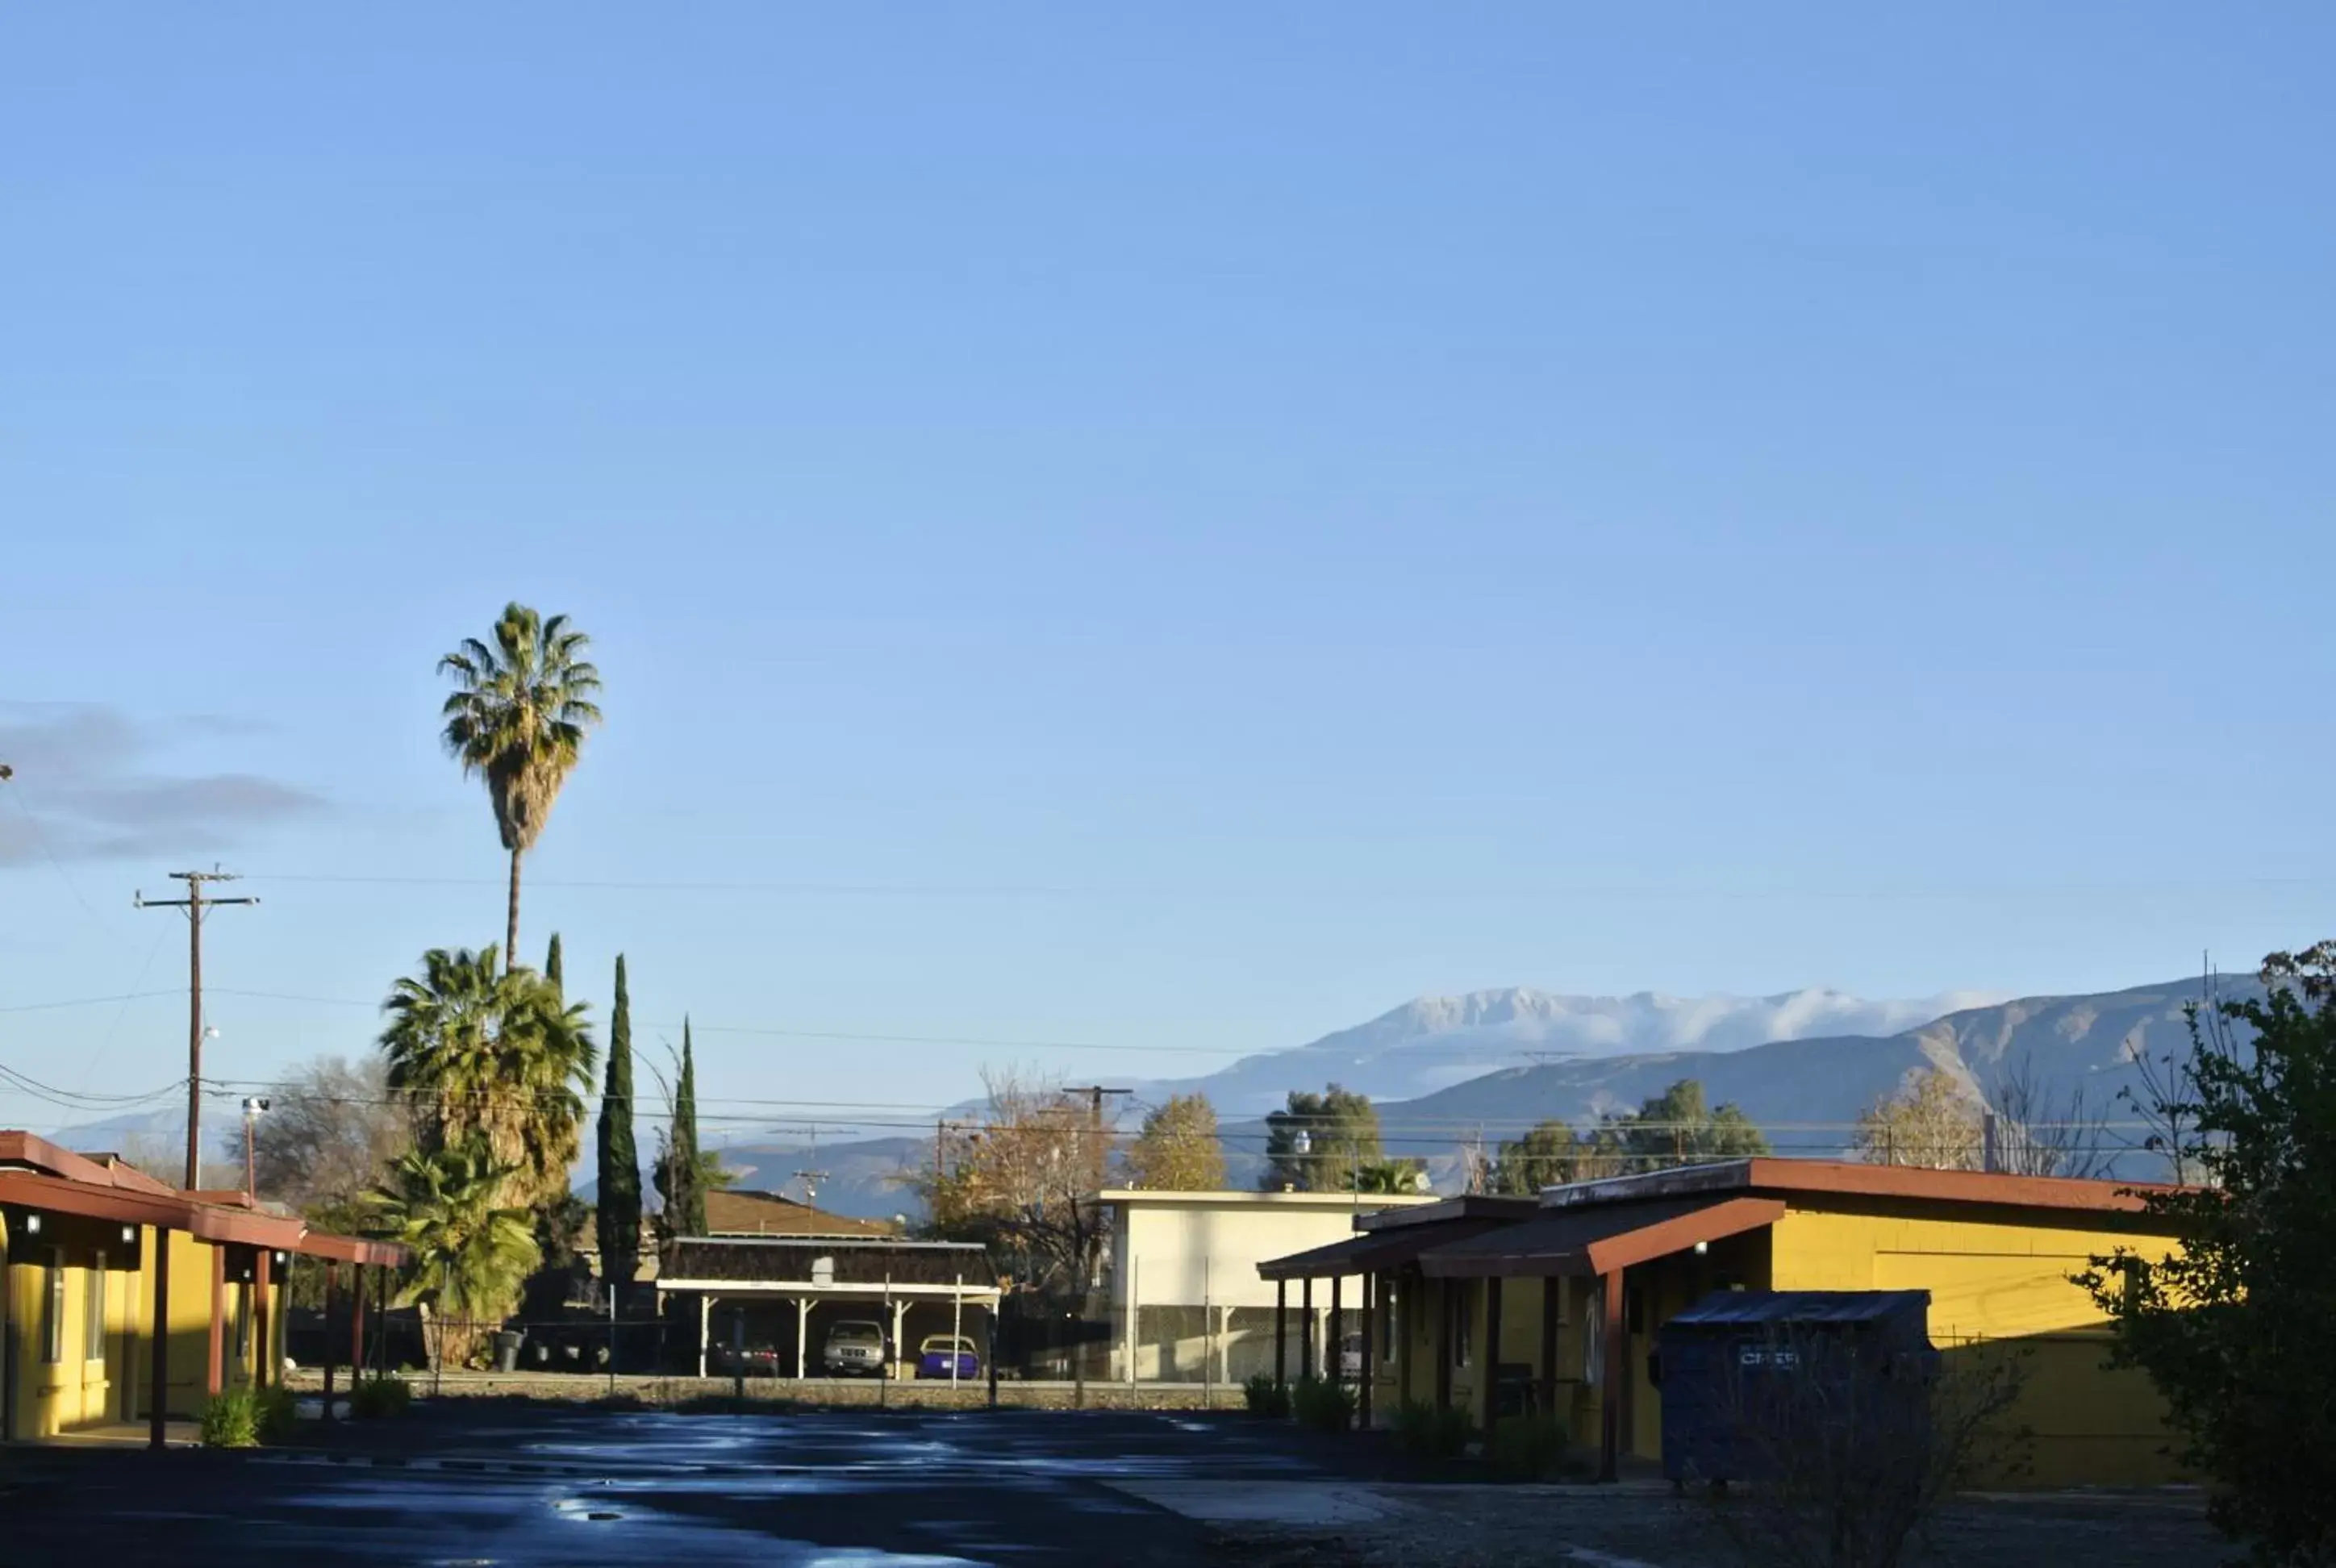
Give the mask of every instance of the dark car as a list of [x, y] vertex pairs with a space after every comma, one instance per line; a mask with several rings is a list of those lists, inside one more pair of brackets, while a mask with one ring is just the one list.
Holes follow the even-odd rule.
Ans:
[[772, 1343], [749, 1343], [743, 1347], [717, 1344], [708, 1348], [708, 1371], [715, 1375], [774, 1378], [780, 1375], [780, 1359], [777, 1347]]
[[979, 1358], [971, 1340], [959, 1336], [935, 1335], [921, 1340], [916, 1376], [920, 1378], [956, 1378], [961, 1381], [978, 1378], [982, 1375]]

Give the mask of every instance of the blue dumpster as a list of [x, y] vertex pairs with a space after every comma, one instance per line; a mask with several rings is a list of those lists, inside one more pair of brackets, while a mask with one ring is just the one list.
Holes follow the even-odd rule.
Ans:
[[1927, 1452], [1931, 1388], [1937, 1377], [1938, 1355], [1927, 1338], [1928, 1291], [1718, 1291], [1663, 1324], [1655, 1374], [1660, 1387], [1664, 1474], [1676, 1482], [1772, 1479], [1793, 1455], [1815, 1445], [1913, 1460]]

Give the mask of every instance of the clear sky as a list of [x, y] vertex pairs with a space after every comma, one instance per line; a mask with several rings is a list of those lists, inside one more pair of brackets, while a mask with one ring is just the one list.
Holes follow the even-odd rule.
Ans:
[[[514, 598], [573, 615], [594, 637], [608, 713], [529, 869], [526, 946], [565, 932], [572, 990], [604, 1001], [610, 957], [628, 951], [645, 1045], [694, 1014], [707, 1099], [950, 1100], [998, 1059], [1113, 1077], [1179, 1076], [1353, 1023], [1421, 992], [1522, 983], [1584, 992], [2105, 989], [2336, 933], [2327, 842], [2336, 360], [2336, 15], [2321, 5], [1679, 5], [674, 6], [492, 5], [20, 7], [0, 38], [0, 730], [20, 773], [0, 799], [0, 1064], [77, 1090], [135, 1094], [183, 1074], [183, 926], [129, 898], [218, 858], [266, 901], [211, 925], [215, 1074], [244, 1078], [371, 1039], [374, 1002], [424, 948], [499, 936], [501, 863], [484, 796], [436, 748], [434, 658]], [[0, 1094], [0, 1125], [59, 1116]]]

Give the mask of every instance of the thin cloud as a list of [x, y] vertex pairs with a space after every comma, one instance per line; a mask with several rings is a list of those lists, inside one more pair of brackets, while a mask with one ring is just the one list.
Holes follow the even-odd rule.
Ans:
[[190, 732], [218, 742], [252, 732], [253, 727], [208, 716], [193, 719], [141, 721], [106, 705], [0, 704], [0, 759], [15, 768], [15, 781], [5, 786], [23, 811], [0, 811], [0, 867], [34, 862], [46, 859], [90, 861], [222, 851], [268, 826], [316, 815], [328, 808], [323, 797], [293, 784], [249, 772], [186, 773], [170, 771], [159, 755]]

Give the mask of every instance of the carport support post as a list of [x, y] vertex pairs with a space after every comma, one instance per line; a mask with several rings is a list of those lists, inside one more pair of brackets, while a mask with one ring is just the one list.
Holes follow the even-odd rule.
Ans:
[[1450, 1276], [1439, 1280], [1436, 1359], [1435, 1396], [1436, 1407], [1441, 1409], [1449, 1406], [1451, 1398], [1453, 1359], [1456, 1346], [1453, 1322], [1457, 1284]]
[[795, 1300], [798, 1313], [797, 1348], [795, 1376], [799, 1383], [806, 1378], [806, 1349], [808, 1332], [808, 1317], [811, 1306], [810, 1299], [798, 1297]]
[[734, 1316], [732, 1338], [734, 1359], [734, 1398], [743, 1401], [745, 1392], [745, 1324], [743, 1301], [734, 1302]]
[[1274, 1354], [1274, 1380], [1277, 1390], [1287, 1387], [1286, 1367], [1287, 1356], [1287, 1279], [1277, 1278], [1276, 1282]]
[[364, 1335], [365, 1313], [365, 1270], [360, 1262], [352, 1266], [351, 1316], [351, 1392], [354, 1398], [364, 1368]]
[[1489, 1449], [1500, 1414], [1498, 1393], [1502, 1328], [1503, 1279], [1495, 1274], [1485, 1280], [1485, 1316], [1484, 1368], [1482, 1382], [1482, 1429]]
[[701, 1293], [699, 1299], [700, 1303], [697, 1363], [697, 1377], [702, 1379], [708, 1376], [708, 1341], [710, 1324], [711, 1295]]
[[170, 1251], [168, 1231], [159, 1223], [153, 1227], [153, 1278], [150, 1427], [150, 1446], [158, 1451], [166, 1446], [170, 1328], [169, 1303], [169, 1280]]
[[1545, 1275], [1541, 1279], [1542, 1295], [1539, 1352], [1540, 1399], [1541, 1413], [1544, 1417], [1555, 1416], [1558, 1383], [1556, 1359], [1559, 1329], [1561, 1278], [1555, 1275]]
[[1335, 1388], [1343, 1381], [1343, 1336], [1342, 1277], [1334, 1273], [1330, 1279], [1329, 1306], [1325, 1337], [1328, 1379]]
[[1300, 1383], [1319, 1376], [1319, 1368], [1314, 1350], [1317, 1326], [1313, 1300], [1313, 1278], [1309, 1273], [1301, 1281], [1300, 1367]]
[[272, 1315], [269, 1310], [272, 1283], [271, 1271], [272, 1252], [263, 1246], [255, 1252], [253, 1329], [253, 1365], [250, 1375], [253, 1388], [263, 1388], [269, 1385], [270, 1363], [275, 1359], [271, 1338]]
[[208, 1350], [207, 1393], [214, 1398], [222, 1393], [224, 1372], [225, 1250], [223, 1245], [214, 1243], [210, 1248], [210, 1301]]
[[1603, 1359], [1600, 1481], [1610, 1483], [1618, 1480], [1623, 1382], [1628, 1368], [1623, 1307], [1623, 1272], [1618, 1268], [1601, 1275]]
[[324, 1299], [322, 1320], [324, 1347], [323, 1375], [322, 1419], [328, 1424], [333, 1420], [333, 1398], [336, 1354], [332, 1339], [330, 1320], [336, 1300], [337, 1281], [337, 1261], [328, 1259], [324, 1261]]

